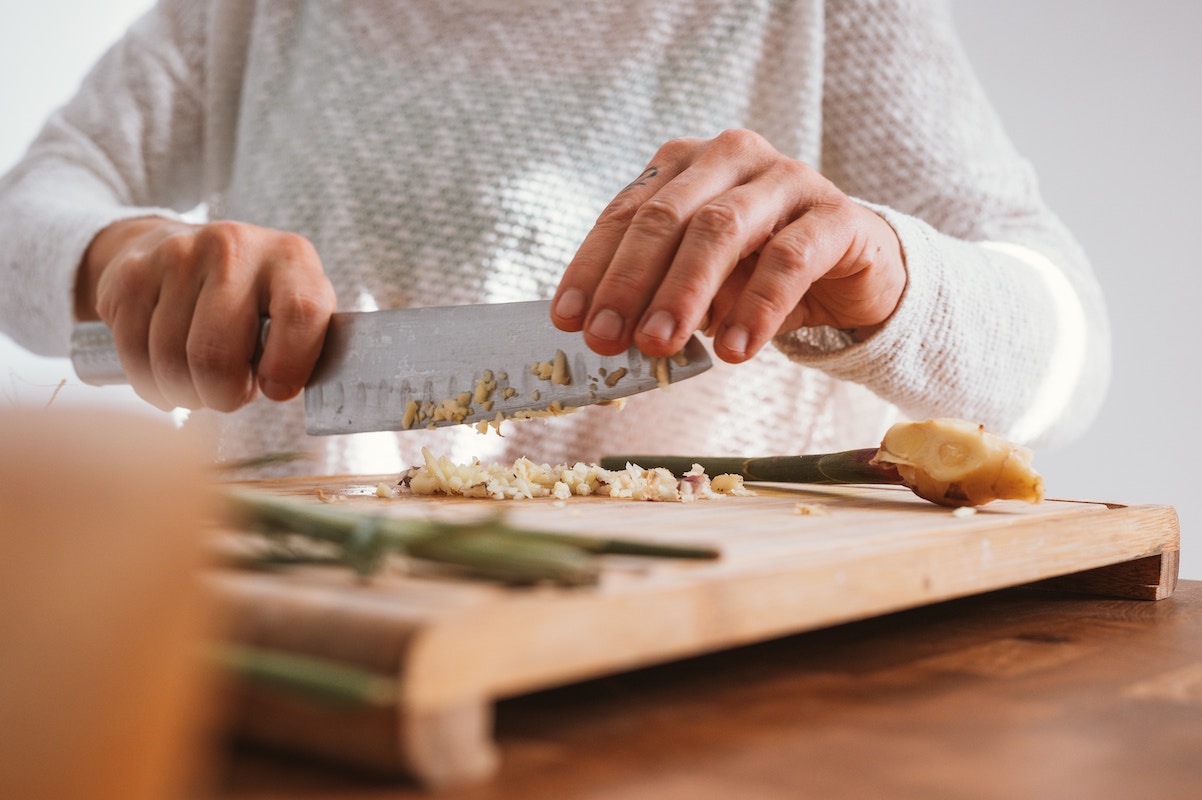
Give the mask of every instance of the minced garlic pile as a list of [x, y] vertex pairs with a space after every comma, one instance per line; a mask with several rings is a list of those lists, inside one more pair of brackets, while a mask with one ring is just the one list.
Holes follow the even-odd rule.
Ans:
[[511, 465], [484, 465], [475, 460], [470, 464], [457, 464], [444, 457], [435, 457], [423, 447], [424, 466], [410, 468], [401, 474], [399, 485], [413, 494], [424, 495], [442, 494], [503, 500], [548, 497], [565, 500], [573, 496], [603, 496], [619, 499], [682, 502], [719, 497], [723, 495], [750, 496], [755, 493], [744, 487], [742, 477], [737, 475], [721, 475], [710, 479], [699, 464], [679, 479], [664, 468], [646, 469], [629, 463], [624, 470], [613, 471], [581, 462], [571, 466], [538, 464], [521, 457]]

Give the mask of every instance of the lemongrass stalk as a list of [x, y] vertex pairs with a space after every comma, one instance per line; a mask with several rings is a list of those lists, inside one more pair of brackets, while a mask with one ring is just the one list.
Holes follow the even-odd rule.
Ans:
[[631, 455], [610, 456], [601, 460], [601, 467], [617, 471], [630, 463], [645, 468], [663, 467], [680, 476], [699, 463], [709, 475], [736, 474], [749, 481], [824, 484], [903, 484], [916, 495], [937, 504], [953, 507], [983, 505], [1001, 498], [1037, 503], [1043, 499], [1043, 479], [1032, 467], [1032, 451], [1009, 442], [976, 423], [951, 418], [895, 423], [886, 433], [880, 447], [814, 455], [731, 458]]
[[893, 465], [873, 463], [877, 448], [869, 448], [825, 454], [768, 456], [748, 458], [734, 457], [698, 457], [647, 455], [625, 455], [607, 456], [600, 461], [604, 469], [617, 470], [624, 469], [628, 463], [647, 469], [662, 467], [680, 476], [699, 464], [711, 478], [722, 474], [740, 475], [745, 481], [819, 484], [899, 484], [904, 482]]
[[498, 518], [462, 523], [402, 519], [301, 502], [250, 491], [230, 491], [226, 493], [228, 513], [236, 525], [268, 532], [287, 532], [337, 544], [343, 548], [342, 560], [363, 573], [371, 573], [385, 551], [402, 551], [414, 557], [455, 565], [478, 575], [511, 582], [535, 582], [546, 579], [566, 586], [595, 582], [597, 573], [593, 566], [582, 566], [582, 559], [590, 555], [619, 554], [669, 558], [712, 559], [720, 554], [715, 548], [678, 545], [520, 529], [506, 525]]
[[367, 706], [386, 707], [396, 704], [397, 686], [395, 678], [337, 662], [275, 650], [236, 644], [224, 644], [212, 650], [212, 658], [216, 663], [242, 680], [307, 699], [337, 706]]
[[303, 503], [254, 492], [230, 491], [226, 495], [231, 513], [243, 524], [270, 530], [290, 531], [341, 544], [367, 519], [373, 520], [379, 535], [390, 542], [402, 546], [421, 538], [450, 531], [473, 529], [485, 529], [498, 534], [530, 540], [569, 544], [595, 554], [617, 554], [690, 559], [713, 559], [721, 555], [717, 549], [703, 546], [666, 544], [632, 539], [601, 537], [513, 528], [497, 517], [463, 523], [453, 523], [425, 520], [408, 520]]
[[479, 530], [464, 530], [423, 537], [411, 543], [405, 550], [411, 556], [455, 566], [467, 572], [511, 583], [532, 583], [546, 580], [565, 586], [580, 586], [594, 584], [598, 579], [598, 566], [589, 553], [573, 545], [551, 541], [537, 541]]
[[720, 550], [714, 547], [695, 545], [674, 545], [648, 541], [598, 537], [541, 531], [523, 530], [509, 534], [533, 541], [557, 542], [571, 545], [596, 555], [624, 555], [699, 560], [712, 560], [720, 557]]

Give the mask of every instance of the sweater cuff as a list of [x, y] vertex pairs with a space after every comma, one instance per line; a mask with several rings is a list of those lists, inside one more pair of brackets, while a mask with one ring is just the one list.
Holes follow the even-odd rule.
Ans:
[[182, 217], [170, 208], [113, 206], [80, 208], [41, 222], [38, 242], [32, 250], [36, 262], [45, 265], [44, 271], [23, 274], [28, 278], [44, 281], [43, 287], [38, 292], [19, 292], [31, 305], [26, 307], [19, 318], [25, 321], [13, 334], [18, 343], [40, 355], [58, 357], [69, 355], [71, 334], [75, 323], [74, 307], [77, 272], [87, 248], [98, 234], [112, 223], [127, 219], [155, 216], [178, 220]]

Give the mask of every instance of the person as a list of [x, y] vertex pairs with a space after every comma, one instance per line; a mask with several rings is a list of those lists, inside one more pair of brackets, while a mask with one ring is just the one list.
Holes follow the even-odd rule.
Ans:
[[[209, 425], [218, 460], [306, 448], [318, 459], [275, 472], [387, 472], [420, 462], [422, 447], [457, 460], [589, 461], [622, 451], [751, 456], [872, 446], [899, 417], [960, 416], [1036, 448], [1081, 436], [1098, 410], [1110, 374], [1106, 307], [1085, 254], [1040, 196], [1033, 168], [1014, 148], [976, 80], [945, 5], [934, 0], [732, 0], [331, 3], [161, 0], [103, 57], [0, 184], [4, 331], [35, 353], [64, 355], [74, 321], [100, 318], [112, 328], [131, 385], [155, 406], [196, 408], [187, 425]], [[500, 437], [464, 428], [306, 438], [298, 395], [313, 367], [332, 311], [514, 301], [553, 296], [553, 321], [605, 355], [634, 344], [652, 356], [672, 353], [694, 330], [704, 331], [716, 357], [712, 371], [631, 399], [623, 411], [592, 407], [550, 421], [507, 422]], [[263, 314], [273, 322], [256, 370], [249, 363]]]

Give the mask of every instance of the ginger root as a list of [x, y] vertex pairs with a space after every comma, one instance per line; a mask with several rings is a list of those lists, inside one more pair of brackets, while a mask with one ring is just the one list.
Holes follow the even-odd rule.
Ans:
[[950, 507], [979, 506], [997, 499], [1013, 499], [1036, 503], [1043, 499], [1043, 479], [1031, 466], [1032, 454], [1030, 450], [1013, 444], [977, 424], [957, 419], [931, 419], [924, 422], [897, 423], [888, 430], [872, 463], [892, 465], [915, 494], [934, 503]]

